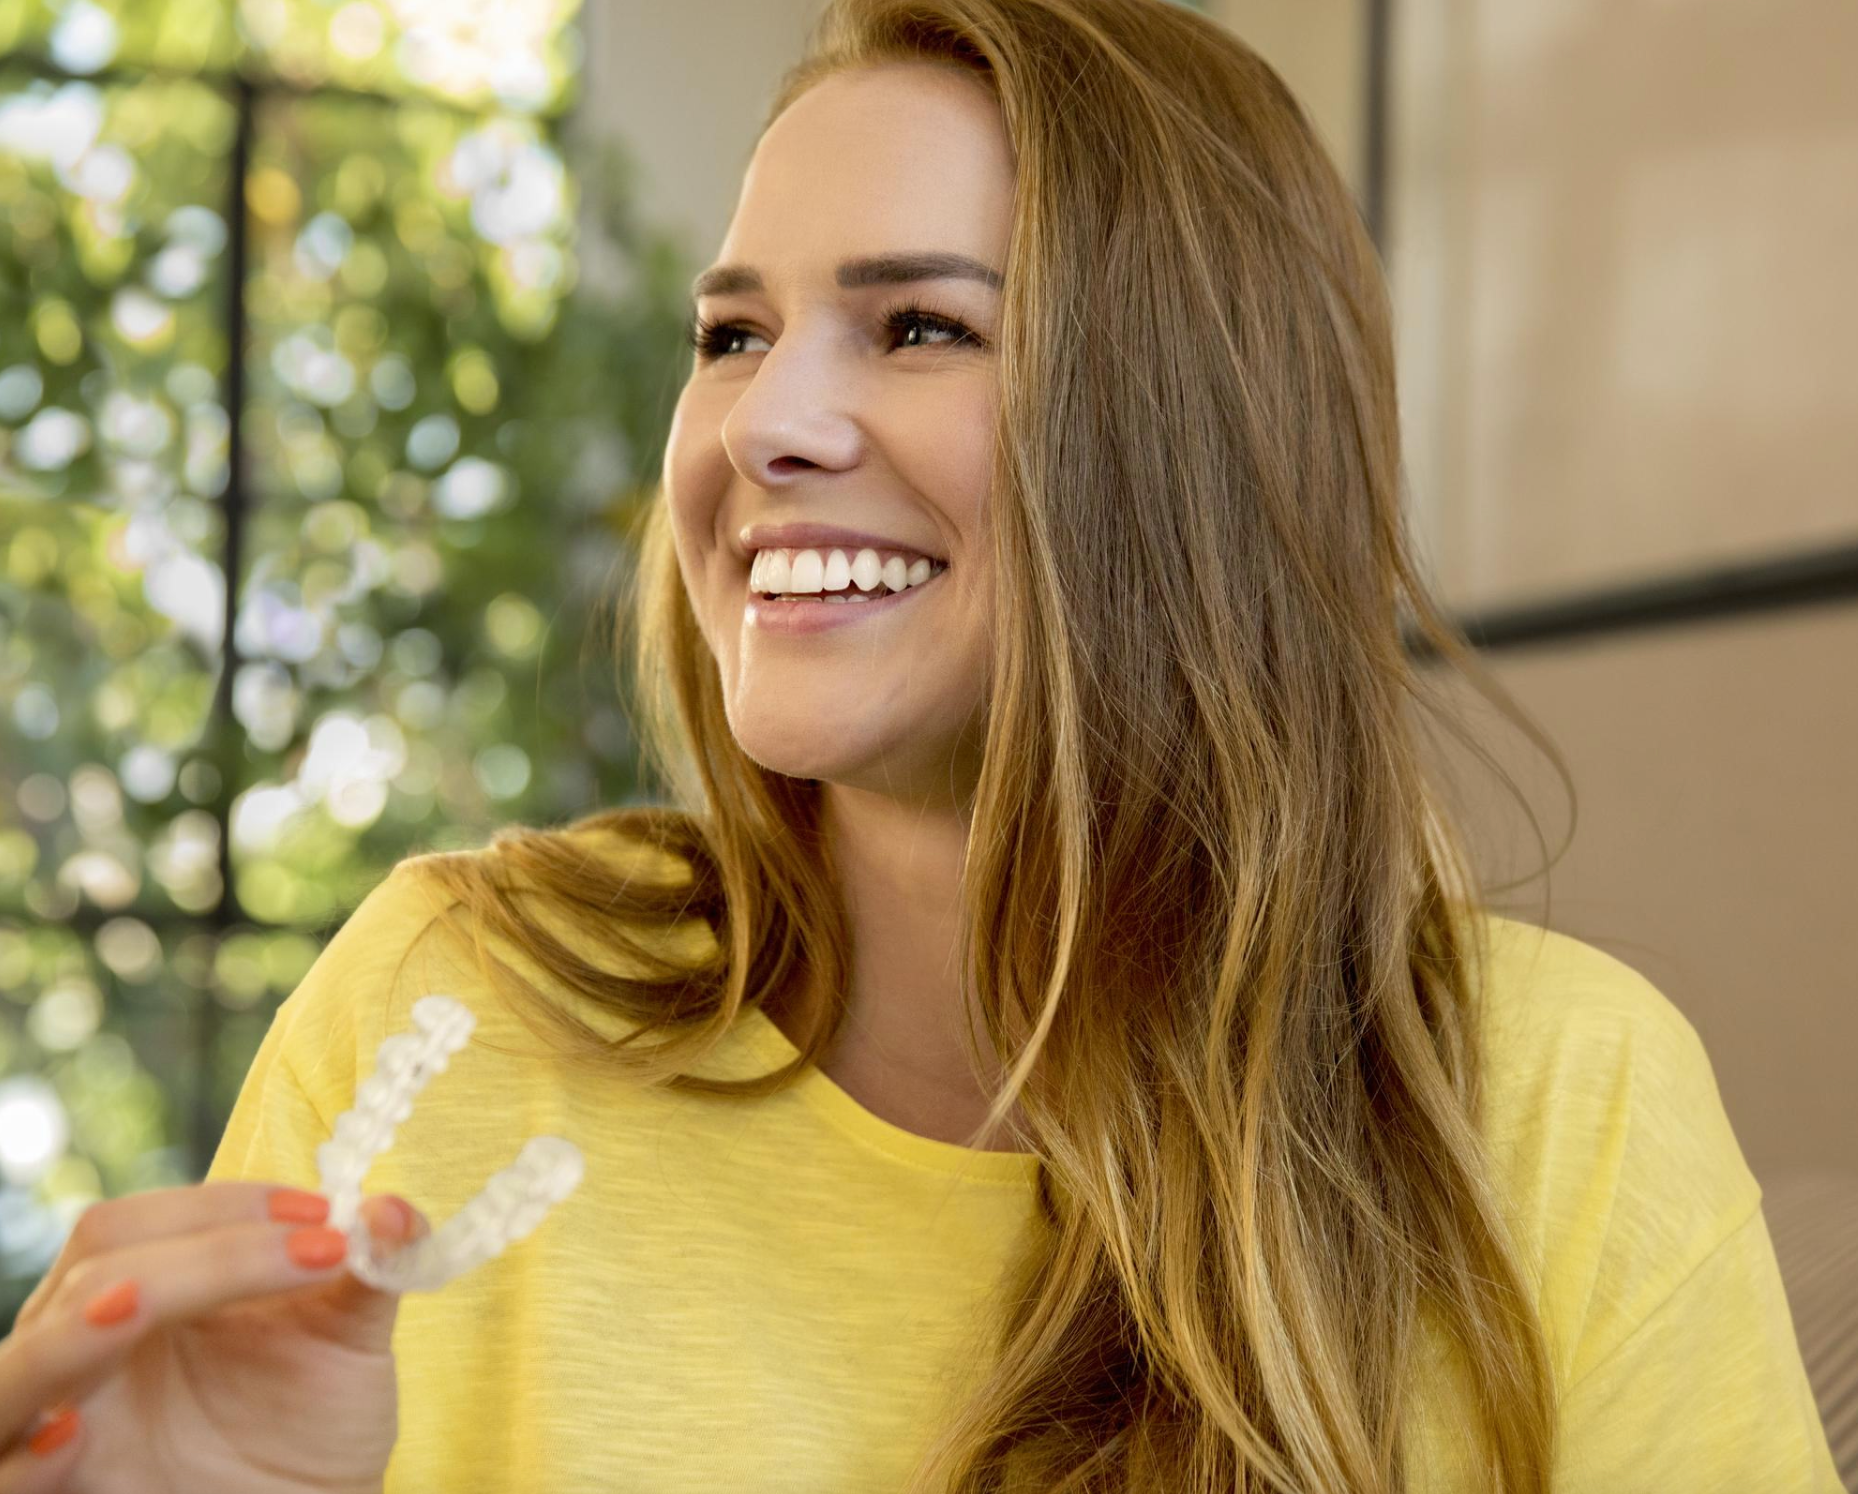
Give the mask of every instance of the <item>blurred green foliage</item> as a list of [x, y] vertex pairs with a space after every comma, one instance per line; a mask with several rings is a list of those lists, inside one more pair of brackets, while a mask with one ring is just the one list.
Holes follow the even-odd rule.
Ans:
[[[681, 369], [690, 254], [637, 219], [629, 156], [611, 145], [578, 150], [561, 119], [578, 55], [569, 4], [530, 7], [527, 46], [469, 47], [471, 17], [511, 7], [395, 0], [63, 4], [1, 0], [0, 199], [0, 1321], [6, 1321], [77, 1215], [94, 1198], [196, 1178], [205, 1165], [189, 1126], [199, 1106], [223, 1119], [273, 1011], [350, 908], [404, 854], [483, 841], [499, 823], [552, 823], [643, 795], [605, 624], [631, 562], [625, 536], [655, 480]], [[228, 210], [241, 97], [232, 69], [255, 81], [246, 203], [245, 390], [239, 429], [245, 492], [229, 718], [214, 709], [223, 668], [230, 452]], [[601, 287], [581, 275], [585, 231], [599, 238]]]

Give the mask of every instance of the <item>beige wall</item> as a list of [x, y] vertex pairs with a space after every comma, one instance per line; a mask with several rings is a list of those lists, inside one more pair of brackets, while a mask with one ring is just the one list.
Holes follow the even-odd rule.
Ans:
[[[1627, 6], [1582, 0], [1403, 0], [1393, 62], [1389, 265], [1396, 306], [1411, 481], [1444, 591], [1460, 607], [1530, 599], [1858, 539], [1858, 300], [1849, 283], [1858, 226], [1858, 11], [1841, 0]], [[1858, 1113], [1850, 1075], [1858, 1044], [1858, 750], [1858, 610], [1848, 605], [1494, 656], [1497, 674], [1570, 755], [1583, 808], [1572, 849], [1551, 875], [1551, 922], [1627, 959], [1659, 983], [1703, 1033], [1746, 1154], [1765, 1182], [1810, 1164], [1858, 1168]], [[1545, 816], [1560, 806], [1539, 767], [1531, 777]]]
[[[1812, 1166], [1858, 1170], [1858, 1111], [1852, 1075], [1858, 1059], [1858, 702], [1858, 606], [1829, 606], [1495, 655], [1495, 674], [1554, 737], [1569, 762], [1577, 797], [1573, 839], [1545, 882], [1537, 876], [1498, 901], [1514, 915], [1579, 936], [1642, 971], [1684, 1011], [1702, 1035], [1748, 1162], [1765, 1183]], [[1523, 814], [1488, 773], [1454, 749], [1449, 760], [1481, 851], [1478, 865], [1498, 881], [1533, 877], [1542, 857]], [[1570, 808], [1559, 780], [1533, 747], [1480, 700], [1464, 695], [1486, 744], [1523, 788], [1553, 854], [1567, 838]]]
[[[1844, 0], [1679, 0], [1631, 7], [1603, 0], [1398, 0], [1390, 59], [1388, 240], [1411, 505], [1442, 592], [1462, 610], [1533, 600], [1858, 538], [1858, 297], [1849, 284], [1858, 229], [1858, 11]], [[1811, 1165], [1858, 1169], [1858, 1106], [1851, 1077], [1858, 1041], [1858, 609], [1850, 604], [1493, 654], [1487, 662], [1570, 758], [1580, 810], [1572, 844], [1547, 879], [1517, 890], [1515, 909], [1607, 949], [1651, 976], [1700, 1029], [1748, 1159], [1765, 1183]], [[1281, 30], [1299, 8], [1266, 0], [1225, 0], [1221, 17], [1261, 50], [1336, 134], [1355, 122], [1334, 101], [1358, 64], [1334, 34], [1339, 17], [1361, 29], [1366, 9], [1352, 2], [1308, 6], [1322, 48]], [[1530, 872], [1534, 848], [1522, 816], [1487, 778], [1468, 780], [1465, 798], [1484, 869], [1497, 878]], [[1568, 829], [1560, 786], [1526, 742], [1476, 702], [1488, 744], [1522, 783], [1554, 846]], [[1358, 184], [1360, 157], [1337, 157]]]
[[1858, 220], [1858, 9], [1845, 0], [1683, 0], [1627, 6], [1612, 0], [1402, 0], [1395, 8], [1389, 257], [1410, 415], [1409, 460], [1447, 590], [1466, 604], [1505, 602], [1858, 538], [1858, 296], [1850, 287]]
[[637, 156], [642, 170], [641, 201], [651, 220], [685, 234], [696, 269], [711, 263], [727, 228], [762, 117], [783, 70], [798, 58], [821, 0], [701, 0], [673, 5], [642, 0], [586, 0], [582, 18], [587, 50], [584, 97], [574, 127], [621, 141]]
[[1359, 188], [1364, 170], [1366, 49], [1362, 0], [1207, 0], [1206, 13], [1221, 21], [1270, 63], [1302, 103], [1318, 133], [1346, 179]]

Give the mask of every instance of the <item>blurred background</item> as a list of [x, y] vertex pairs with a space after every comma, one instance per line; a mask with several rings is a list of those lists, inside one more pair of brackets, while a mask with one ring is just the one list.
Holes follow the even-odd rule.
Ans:
[[499, 822], [560, 820], [635, 795], [631, 739], [593, 624], [624, 570], [627, 515], [655, 471], [681, 375], [679, 333], [694, 251], [640, 227], [621, 136], [574, 129], [590, 71], [572, 0], [0, 1], [0, 943], [0, 1279], [6, 1322], [91, 1199], [200, 1177], [269, 1018], [342, 918], [397, 859], [419, 849], [481, 842]]
[[[401, 855], [484, 840], [502, 822], [549, 823], [641, 796], [603, 610], [629, 566], [628, 525], [652, 481], [689, 355], [679, 336], [688, 281], [720, 245], [762, 110], [818, 8], [811, 0], [0, 0], [0, 1326], [93, 1199], [199, 1177], [270, 1015], [350, 908]], [[1858, 227], [1858, 12], [1844, 0], [1206, 0], [1197, 6], [1259, 49], [1303, 100], [1380, 243], [1394, 297], [1412, 523], [1436, 584], [1505, 688], [1546, 727], [1574, 771], [1579, 815], [1534, 747], [1468, 692], [1462, 702], [1560, 855], [1546, 880], [1532, 823], [1477, 763], [1442, 745], [1440, 762], [1509, 912], [1580, 936], [1644, 971], [1696, 1025], [1757, 1178], [1835, 1449], [1858, 1487], [1858, 1233], [1858, 484], [1858, 300], [1848, 282]]]

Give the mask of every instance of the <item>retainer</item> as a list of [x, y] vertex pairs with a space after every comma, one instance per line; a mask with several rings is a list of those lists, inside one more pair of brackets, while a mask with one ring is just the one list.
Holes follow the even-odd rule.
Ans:
[[316, 1148], [322, 1190], [332, 1203], [328, 1226], [348, 1232], [347, 1268], [375, 1288], [395, 1292], [436, 1290], [530, 1234], [550, 1209], [576, 1189], [584, 1173], [583, 1155], [574, 1144], [559, 1137], [537, 1136], [525, 1143], [515, 1161], [492, 1176], [480, 1192], [427, 1238], [382, 1257], [368, 1228], [358, 1228], [361, 1185], [373, 1161], [391, 1147], [395, 1128], [411, 1114], [414, 1100], [431, 1077], [447, 1067], [451, 1055], [466, 1045], [477, 1022], [473, 1013], [454, 997], [429, 993], [412, 1006], [413, 1031], [389, 1036], [380, 1045], [375, 1070], [358, 1088], [355, 1106], [338, 1117], [332, 1138]]

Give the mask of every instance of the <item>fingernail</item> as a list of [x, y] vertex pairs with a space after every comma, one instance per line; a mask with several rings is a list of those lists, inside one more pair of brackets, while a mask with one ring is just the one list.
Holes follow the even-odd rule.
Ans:
[[413, 1223], [413, 1212], [407, 1203], [396, 1196], [389, 1195], [378, 1200], [375, 1207], [378, 1211], [376, 1216], [380, 1225], [384, 1227], [393, 1239], [405, 1239], [410, 1235]]
[[58, 1412], [29, 1439], [28, 1447], [35, 1456], [45, 1457], [70, 1441], [76, 1434], [79, 1424], [79, 1415], [75, 1408], [65, 1407]]
[[134, 1313], [138, 1300], [138, 1289], [135, 1280], [126, 1280], [93, 1297], [82, 1310], [84, 1318], [93, 1326], [107, 1326], [124, 1320]]
[[322, 1227], [306, 1227], [294, 1231], [287, 1237], [287, 1251], [294, 1263], [307, 1268], [326, 1268], [344, 1260], [347, 1253], [347, 1239], [343, 1231]]
[[274, 1221], [307, 1224], [321, 1224], [329, 1215], [330, 1201], [321, 1194], [295, 1188], [278, 1188], [271, 1191], [268, 1201], [269, 1216]]

